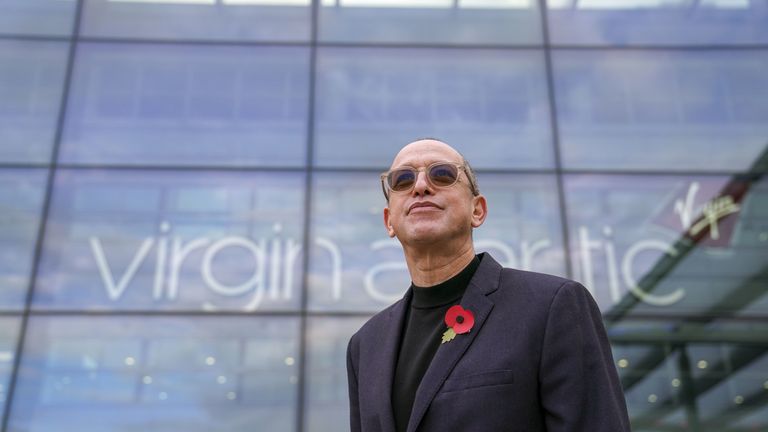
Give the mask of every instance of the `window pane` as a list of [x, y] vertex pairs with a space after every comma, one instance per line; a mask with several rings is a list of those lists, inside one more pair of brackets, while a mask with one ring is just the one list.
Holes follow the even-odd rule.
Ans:
[[533, 0], [339, 0], [321, 0], [319, 38], [324, 41], [349, 42], [383, 42], [475, 44], [524, 44], [541, 43], [540, 15], [538, 9], [538, 2]]
[[[612, 340], [614, 351], [614, 357], [619, 364], [618, 371], [624, 389], [625, 397], [633, 430], [655, 430], [652, 425], [646, 424], [648, 413], [655, 412], [659, 423], [671, 412], [675, 412], [684, 407], [686, 402], [681, 391], [680, 353], [663, 342], [630, 345], [618, 344]], [[643, 362], [648, 362], [653, 358], [653, 363], [648, 366]]]
[[298, 307], [300, 285], [303, 197], [303, 174], [271, 172], [207, 172], [62, 170], [57, 175], [34, 301], [36, 307], [57, 309], [172, 310], [229, 310], [292, 309]]
[[754, 167], [767, 169], [766, 152], [768, 148], [768, 63], [768, 51], [623, 52], [613, 51], [591, 52], [562, 51], [555, 53], [555, 77], [563, 161], [568, 168], [602, 169], [689, 170], [746, 170]]
[[72, 31], [76, 0], [3, 0], [0, 4], [0, 34], [23, 35], [36, 35], [69, 36]]
[[0, 162], [49, 162], [58, 119], [66, 66], [68, 43], [52, 42], [0, 40]]
[[35, 317], [30, 320], [9, 427], [12, 432], [24, 430], [89, 431], [148, 430], [161, 432], [192, 431], [239, 431], [256, 426], [260, 430], [290, 431], [295, 429], [295, 408], [298, 367], [298, 320], [285, 317], [207, 317], [185, 318], [148, 317]]
[[121, 37], [143, 39], [239, 40], [303, 41], [309, 39], [310, 30], [311, 0], [195, 0], [175, 1], [119, 0], [85, 0], [81, 33], [87, 36]]
[[20, 325], [20, 319], [13, 317], [0, 317], [0, 422], [4, 417], [4, 410], [8, 392], [9, 384], [14, 362], [17, 343], [18, 333]]
[[65, 162], [173, 165], [295, 166], [304, 164], [305, 158], [308, 93], [308, 52], [305, 48], [286, 47], [95, 44], [79, 45], [61, 157]]
[[[689, 346], [688, 351], [694, 365], [693, 374], [697, 381], [715, 381], [705, 387], [706, 391], [702, 391], [697, 394], [702, 420], [714, 426], [709, 430], [718, 429], [725, 430], [738, 427], [760, 430], [768, 427], [768, 420], [763, 409], [762, 418], [751, 417], [751, 411], [765, 404], [759, 401], [764, 400], [766, 391], [765, 378], [768, 374], [768, 342], [764, 336], [761, 345], [727, 345], [723, 344], [711, 345], [698, 344]], [[755, 326], [751, 333], [756, 336], [766, 334], [766, 325]]]
[[[768, 424], [767, 410], [764, 403], [766, 374], [768, 370], [768, 329], [765, 322], [741, 322], [698, 317], [694, 320], [681, 322], [673, 320], [646, 321], [624, 320], [609, 325], [608, 330], [611, 340], [621, 382], [624, 389], [633, 430], [693, 430], [700, 431], [751, 430], [764, 430]], [[699, 407], [694, 410], [685, 409], [692, 406]]]
[[652, 44], [670, 45], [689, 44], [765, 44], [768, 40], [768, 0], [703, 0], [699, 1], [679, 0], [582, 0], [577, 2], [569, 0], [549, 0], [549, 26], [552, 43], [613, 45]]
[[605, 176], [591, 175], [567, 176], [566, 187], [572, 254], [577, 277], [591, 289], [602, 310], [610, 316], [639, 315], [701, 316], [742, 315], [768, 317], [768, 309], [751, 307], [768, 295], [765, 288], [768, 281], [768, 182], [737, 177]]
[[45, 192], [46, 170], [11, 169], [0, 170], [0, 309], [11, 310], [22, 310], [25, 304], [40, 221]]
[[548, 167], [552, 165], [552, 148], [542, 52], [530, 51], [388, 49], [336, 49], [321, 50], [318, 59], [316, 163], [323, 166], [380, 167], [388, 166], [397, 150], [408, 142], [424, 136], [437, 136], [455, 146], [477, 167]]
[[[312, 230], [315, 236], [312, 247], [310, 270], [309, 303], [311, 309], [326, 310], [378, 311], [402, 297], [410, 283], [401, 247], [397, 241], [388, 238], [383, 225], [382, 212], [385, 203], [376, 173], [360, 174], [318, 174], [315, 178]], [[528, 270], [564, 274], [564, 269], [561, 230], [554, 179], [538, 175], [501, 175], [480, 173], [479, 178], [480, 189], [488, 199], [489, 215], [483, 226], [475, 231], [475, 245], [478, 251], [488, 251], [503, 265]]]
[[350, 338], [368, 318], [329, 318], [309, 318], [306, 336], [307, 344], [307, 370], [305, 430], [309, 432], [337, 432], [349, 429], [349, 408], [348, 383], [346, 369], [346, 349]]

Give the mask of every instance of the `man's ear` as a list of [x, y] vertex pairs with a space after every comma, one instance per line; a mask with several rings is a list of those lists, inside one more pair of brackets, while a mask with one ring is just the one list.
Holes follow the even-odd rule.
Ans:
[[487, 216], [487, 203], [485, 198], [483, 195], [473, 196], [473, 199], [472, 227], [476, 228], [482, 225]]
[[385, 227], [390, 238], [393, 238], [395, 235], [394, 229], [390, 223], [390, 215], [389, 208], [385, 207], [383, 211], [383, 219]]

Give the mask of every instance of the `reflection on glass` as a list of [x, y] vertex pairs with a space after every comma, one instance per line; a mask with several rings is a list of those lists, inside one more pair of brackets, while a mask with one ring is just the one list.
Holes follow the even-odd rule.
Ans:
[[302, 232], [303, 175], [273, 172], [203, 172], [62, 170], [57, 175], [34, 301], [35, 307], [56, 309], [185, 310], [232, 310], [293, 309], [299, 304]]
[[[309, 308], [320, 310], [378, 311], [402, 297], [410, 282], [401, 247], [396, 240], [388, 238], [383, 224], [382, 213], [385, 203], [376, 173], [360, 174], [319, 174], [315, 176], [312, 230], [315, 236], [310, 259]], [[489, 251], [501, 264], [522, 269], [561, 274], [565, 274], [563, 258], [560, 220], [558, 216], [556, 189], [553, 179], [535, 175], [500, 175], [479, 173], [479, 189], [488, 198], [489, 215], [483, 226], [475, 231], [475, 245], [478, 251]]]
[[430, 8], [439, 9], [450, 9], [455, 8], [460, 10], [469, 9], [491, 9], [495, 10], [518, 9], [524, 9], [536, 6], [529, 0], [419, 0], [322, 0], [323, 6], [348, 8], [365, 7], [412, 9]]
[[49, 162], [58, 118], [65, 73], [68, 43], [55, 42], [0, 40], [0, 162]]
[[319, 38], [324, 41], [343, 42], [384, 42], [475, 44], [540, 44], [542, 39], [537, 1], [527, 0], [321, 0], [319, 15]]
[[614, 356], [628, 404], [633, 430], [691, 430], [695, 431], [764, 430], [768, 424], [764, 401], [768, 394], [768, 386], [765, 377], [768, 372], [768, 333], [765, 322], [720, 321], [715, 318], [698, 317], [692, 320], [680, 319], [676, 321], [643, 321], [623, 320], [609, 325], [608, 330], [614, 349]]
[[[768, 280], [768, 264], [766, 252], [768, 248], [768, 183], [744, 178], [714, 177], [621, 176], [575, 175], [566, 177], [566, 193], [572, 252], [577, 278], [590, 288], [602, 310], [614, 319], [626, 315], [683, 315], [714, 316], [737, 313], [762, 297]], [[768, 309], [753, 312], [763, 318], [768, 317]]]
[[749, 170], [768, 149], [768, 65], [768, 51], [611, 52], [557, 51], [554, 57], [556, 89], [563, 161], [565, 167], [583, 169], [706, 170]]
[[95, 36], [146, 39], [224, 40], [231, 41], [308, 41], [310, 33], [311, 0], [85, 0], [80, 33], [87, 36]]
[[310, 318], [307, 323], [307, 332], [305, 336], [307, 343], [307, 368], [305, 429], [309, 432], [337, 432], [349, 429], [349, 409], [348, 386], [346, 367], [346, 352], [348, 341], [368, 318]]
[[90, 43], [79, 46], [60, 159], [66, 162], [167, 165], [299, 166], [305, 162], [308, 91], [308, 50], [297, 47], [262, 47], [99, 44]]
[[702, 45], [743, 44], [763, 44], [768, 42], [768, 3], [764, 0], [703, 0], [694, 2], [686, 0], [548, 0], [549, 9], [548, 14], [552, 43], [575, 44], [622, 45], [645, 44], [675, 45], [686, 44]]
[[457, 148], [477, 167], [509, 168], [514, 167], [552, 167], [552, 147], [543, 58], [539, 51], [454, 50], [329, 48], [318, 53], [316, 163], [323, 166], [380, 167], [388, 166], [394, 154], [406, 143], [428, 135], [444, 140]]
[[[633, 429], [641, 429], [642, 419], [650, 412], [656, 410], [658, 406], [668, 406], [674, 409], [684, 405], [685, 401], [681, 400], [680, 389], [679, 353], [673, 350], [666, 344], [659, 343], [658, 345], [619, 345], [614, 352], [622, 357], [617, 357], [618, 369], [624, 390]], [[643, 349], [645, 354], [634, 359], [629, 358], [624, 353]], [[643, 362], [648, 362], [651, 357], [654, 362], [647, 367]]]
[[13, 310], [21, 310], [25, 304], [40, 221], [40, 214], [44, 198], [46, 174], [45, 170], [19, 169], [0, 169], [0, 309]]
[[20, 320], [15, 317], [0, 317], [0, 422], [4, 417], [4, 412], [13, 365], [15, 357]]
[[238, 431], [256, 427], [260, 430], [289, 431], [294, 428], [298, 364], [286, 360], [298, 358], [298, 322], [295, 318], [277, 317], [206, 317], [184, 318], [150, 317], [33, 317], [29, 324], [9, 426], [9, 430], [99, 431], [136, 429], [158, 431]]
[[[577, 10], [614, 10], [629, 9], [633, 10], [646, 9], [672, 9], [687, 6], [686, 0], [582, 0], [575, 2], [572, 0], [549, 0], [548, 5], [553, 8], [558, 9], [562, 9], [571, 8]], [[719, 9], [748, 9], [750, 5], [750, 0], [700, 0], [697, 6], [706, 8]]]
[[76, 0], [3, 0], [0, 4], [0, 34], [21, 35], [57, 36], [67, 36], [71, 34], [73, 25]]

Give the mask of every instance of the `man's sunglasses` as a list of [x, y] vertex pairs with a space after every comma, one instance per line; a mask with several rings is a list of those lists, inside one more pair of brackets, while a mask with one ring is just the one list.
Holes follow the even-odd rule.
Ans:
[[474, 196], [478, 195], [478, 191], [471, 178], [466, 171], [466, 165], [462, 164], [447, 162], [436, 162], [424, 168], [416, 168], [408, 166], [404, 166], [396, 168], [381, 174], [381, 179], [383, 192], [386, 198], [389, 199], [389, 192], [406, 192], [411, 190], [415, 185], [419, 171], [425, 170], [428, 183], [435, 187], [450, 187], [458, 182], [460, 171], [464, 171], [469, 183], [469, 186]]

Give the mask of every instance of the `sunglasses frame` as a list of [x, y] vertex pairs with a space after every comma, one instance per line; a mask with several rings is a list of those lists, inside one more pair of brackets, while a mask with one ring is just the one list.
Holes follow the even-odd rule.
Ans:
[[[388, 181], [388, 177], [392, 172], [404, 169], [411, 169], [416, 172], [416, 178], [419, 172], [424, 171], [426, 176], [426, 180], [428, 184], [435, 188], [444, 188], [451, 187], [459, 183], [459, 174], [463, 172], [468, 181], [468, 184], [473, 195], [475, 196], [479, 195], [479, 193], [467, 170], [467, 163], [460, 163], [444, 161], [437, 161], [425, 167], [417, 168], [408, 165], [404, 165], [400, 167], [386, 171], [380, 175], [382, 190], [387, 201], [389, 200], [389, 193], [391, 192], [395, 193], [408, 192], [414, 188], [417, 181], [414, 181], [413, 186], [405, 190], [400, 191], [396, 191], [391, 188]], [[446, 186], [440, 186], [433, 183], [429, 175], [429, 171], [434, 167], [440, 165], [449, 165], [457, 168], [456, 182]]]

